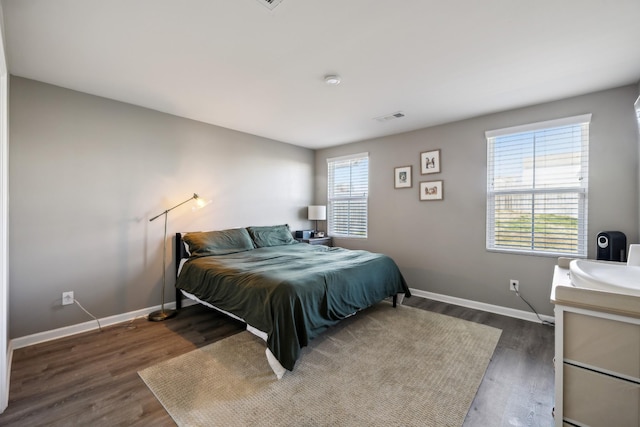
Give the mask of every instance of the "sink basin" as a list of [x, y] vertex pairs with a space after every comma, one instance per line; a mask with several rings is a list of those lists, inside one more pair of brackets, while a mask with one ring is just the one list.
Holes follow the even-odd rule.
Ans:
[[602, 262], [590, 260], [572, 260], [569, 267], [571, 282], [575, 287], [593, 289], [622, 294], [640, 296], [640, 266], [631, 266], [620, 263], [616, 263]]

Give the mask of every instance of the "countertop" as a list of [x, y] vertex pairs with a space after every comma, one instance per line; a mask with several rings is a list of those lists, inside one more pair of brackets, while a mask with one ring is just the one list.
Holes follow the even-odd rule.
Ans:
[[561, 267], [559, 264], [554, 267], [554, 273], [550, 300], [554, 304], [577, 307], [637, 318], [640, 318], [640, 296], [630, 295], [599, 290], [575, 287], [571, 282], [570, 278], [568, 264], [565, 269], [563, 262]]

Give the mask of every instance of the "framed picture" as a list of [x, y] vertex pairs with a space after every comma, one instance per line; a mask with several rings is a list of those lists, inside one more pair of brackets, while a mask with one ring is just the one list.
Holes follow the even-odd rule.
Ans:
[[394, 188], [408, 188], [412, 187], [412, 166], [404, 166], [402, 167], [396, 167], [394, 170]]
[[423, 201], [443, 200], [443, 181], [432, 181], [420, 182], [420, 189], [419, 200]]
[[421, 174], [428, 174], [437, 173], [441, 172], [440, 149], [430, 151], [422, 152], [420, 156], [421, 170]]

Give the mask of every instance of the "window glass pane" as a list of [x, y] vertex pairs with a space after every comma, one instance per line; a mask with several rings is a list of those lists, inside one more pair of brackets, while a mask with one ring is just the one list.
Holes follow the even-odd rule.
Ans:
[[496, 138], [493, 142], [494, 147], [493, 162], [493, 169], [494, 177], [493, 186], [495, 190], [504, 189], [521, 189], [530, 188], [533, 180], [532, 169], [524, 167], [524, 160], [533, 158], [533, 140], [532, 135], [521, 134]]
[[579, 248], [579, 242], [578, 238], [580, 229], [579, 214], [579, 200], [581, 195], [577, 193], [545, 193], [536, 195], [526, 194], [503, 194], [495, 196], [495, 207], [494, 246], [504, 248], [527, 249], [549, 252], [556, 252], [577, 253]]
[[328, 160], [328, 218], [329, 234], [334, 236], [367, 238], [368, 177], [368, 154], [361, 154], [350, 157]]
[[589, 123], [573, 123], [549, 128], [535, 129], [535, 125], [529, 125], [526, 132], [507, 134], [497, 131], [487, 139], [487, 248], [492, 249], [537, 252], [586, 256], [587, 240], [588, 135]]
[[533, 238], [534, 249], [545, 251], [556, 251], [570, 253], [577, 253], [579, 248], [578, 244], [579, 226], [579, 199], [580, 195], [575, 193], [554, 193], [536, 195], [534, 202], [534, 209], [535, 215], [533, 223], [534, 240]]
[[494, 232], [494, 245], [498, 247], [507, 248], [530, 249], [532, 245], [531, 238], [532, 222], [531, 213], [532, 195], [514, 194], [516, 195], [500, 195], [495, 197], [495, 216], [493, 234]]
[[367, 205], [366, 201], [347, 200], [337, 200], [330, 203], [330, 218], [332, 219], [330, 229], [330, 235], [357, 237], [367, 237]]
[[535, 170], [535, 188], [544, 188], [581, 187], [582, 169], [582, 150], [583, 138], [587, 137], [583, 133], [583, 127], [578, 125], [545, 130], [536, 133], [535, 149], [536, 153], [535, 160], [528, 159], [529, 166]]

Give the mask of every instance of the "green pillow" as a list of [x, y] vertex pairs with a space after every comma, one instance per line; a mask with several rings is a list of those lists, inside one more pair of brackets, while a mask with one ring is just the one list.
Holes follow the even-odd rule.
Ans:
[[191, 256], [200, 256], [223, 255], [251, 250], [255, 248], [247, 230], [242, 227], [237, 229], [232, 229], [204, 232], [193, 232], [183, 235], [183, 239], [187, 244]]
[[285, 225], [270, 226], [248, 227], [247, 229], [254, 243], [257, 248], [266, 247], [286, 245], [298, 243], [293, 237], [289, 229], [288, 225], [284, 224]]

